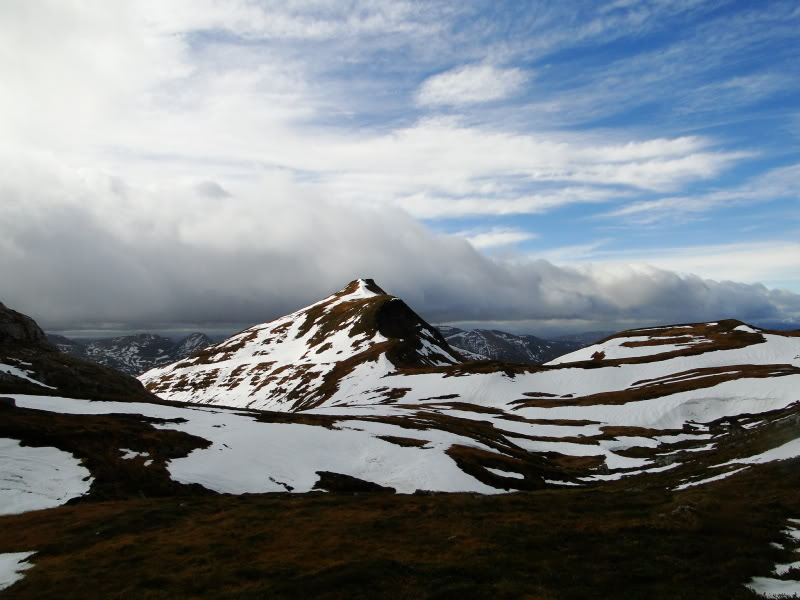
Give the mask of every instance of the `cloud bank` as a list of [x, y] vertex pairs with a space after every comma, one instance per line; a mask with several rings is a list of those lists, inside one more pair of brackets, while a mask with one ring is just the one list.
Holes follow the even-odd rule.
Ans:
[[465, 238], [435, 234], [400, 209], [338, 204], [315, 197], [281, 171], [264, 173], [261, 188], [270, 192], [255, 196], [241, 196], [212, 183], [168, 189], [140, 189], [119, 179], [85, 171], [77, 172], [39, 162], [0, 173], [0, 224], [0, 279], [5, 282], [1, 301], [36, 318], [48, 329], [100, 328], [110, 326], [135, 329], [192, 324], [209, 327], [219, 323], [251, 324], [273, 318], [334, 292], [356, 277], [372, 277], [431, 321], [496, 321], [575, 320], [610, 323], [622, 320], [681, 322], [736, 317], [747, 321], [800, 317], [800, 296], [758, 285], [704, 279], [643, 265], [561, 267], [543, 260], [490, 258], [478, 252]]

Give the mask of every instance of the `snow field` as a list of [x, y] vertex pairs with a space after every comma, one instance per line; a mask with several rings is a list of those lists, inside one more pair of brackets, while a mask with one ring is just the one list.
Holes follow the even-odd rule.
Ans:
[[45, 384], [31, 377], [31, 372], [11, 365], [0, 363], [0, 372], [15, 376], [26, 380], [39, 386], [50, 389], [58, 389], [56, 388]]
[[59, 506], [71, 499], [83, 495], [89, 491], [92, 481], [89, 471], [71, 454], [51, 447], [36, 447], [22, 446], [19, 441], [0, 437], [0, 515], [15, 514]]
[[[341, 429], [330, 430], [320, 426], [258, 422], [250, 415], [234, 410], [199, 407], [175, 407], [141, 403], [97, 402], [64, 398], [14, 395], [18, 406], [71, 414], [131, 413], [166, 419], [184, 418], [187, 422], [159, 424], [159, 428], [182, 431], [212, 441], [210, 448], [194, 450], [187, 457], [171, 460], [167, 467], [173, 479], [182, 483], [198, 483], [214, 491], [234, 493], [287, 491], [287, 484], [296, 492], [309, 492], [318, 479], [316, 471], [330, 471], [348, 475], [393, 488], [402, 493], [411, 493], [418, 489], [445, 491], [469, 491], [489, 494], [500, 492], [463, 472], [445, 452], [453, 443], [489, 449], [471, 439], [437, 430], [418, 431], [387, 424], [357, 420], [340, 423]], [[379, 439], [379, 435], [416, 438], [429, 441], [423, 448], [401, 446]]]

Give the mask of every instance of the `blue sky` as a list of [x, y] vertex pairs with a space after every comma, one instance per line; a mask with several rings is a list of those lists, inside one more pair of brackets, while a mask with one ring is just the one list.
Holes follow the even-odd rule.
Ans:
[[369, 275], [433, 320], [535, 331], [735, 317], [753, 321], [795, 323], [800, 315], [800, 6], [790, 1], [621, 0], [608, 2], [270, 1], [36, 1], [0, 6], [0, 60], [8, 84], [0, 102], [0, 189], [6, 199], [0, 202], [0, 275], [20, 283], [5, 293], [5, 303], [26, 309], [53, 329], [222, 327], [270, 318]]

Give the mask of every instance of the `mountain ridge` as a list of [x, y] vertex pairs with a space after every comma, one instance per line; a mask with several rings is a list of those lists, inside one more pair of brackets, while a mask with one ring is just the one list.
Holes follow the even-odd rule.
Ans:
[[143, 333], [93, 340], [87, 343], [81, 343], [56, 334], [47, 334], [48, 341], [61, 351], [74, 357], [92, 361], [115, 369], [124, 373], [135, 376], [155, 367], [169, 364], [186, 357], [212, 343], [211, 339], [204, 333], [194, 332], [175, 341], [165, 337], [150, 333]]
[[495, 360], [523, 364], [542, 364], [560, 356], [578, 349], [584, 345], [578, 342], [547, 340], [531, 335], [517, 335], [499, 330], [479, 328], [467, 331], [451, 326], [440, 326], [439, 328], [450, 345], [455, 348], [468, 354], [476, 360]]

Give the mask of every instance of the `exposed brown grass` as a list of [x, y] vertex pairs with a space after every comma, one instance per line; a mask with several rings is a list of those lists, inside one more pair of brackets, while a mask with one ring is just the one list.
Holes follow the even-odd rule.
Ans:
[[301, 497], [289, 494], [228, 497], [151, 499], [69, 507], [3, 518], [0, 551], [38, 550], [34, 568], [5, 595], [22, 600], [52, 598], [67, 600], [93, 598], [143, 599], [188, 598], [307, 598], [338, 599], [548, 598], [569, 600], [590, 598], [663, 599], [755, 599], [743, 585], [753, 574], [767, 575], [773, 564], [787, 557], [768, 543], [780, 541], [786, 518], [800, 514], [797, 463], [771, 464], [718, 483], [677, 493], [656, 490], [563, 489], [495, 496], [464, 494], [421, 496], [319, 494]]

